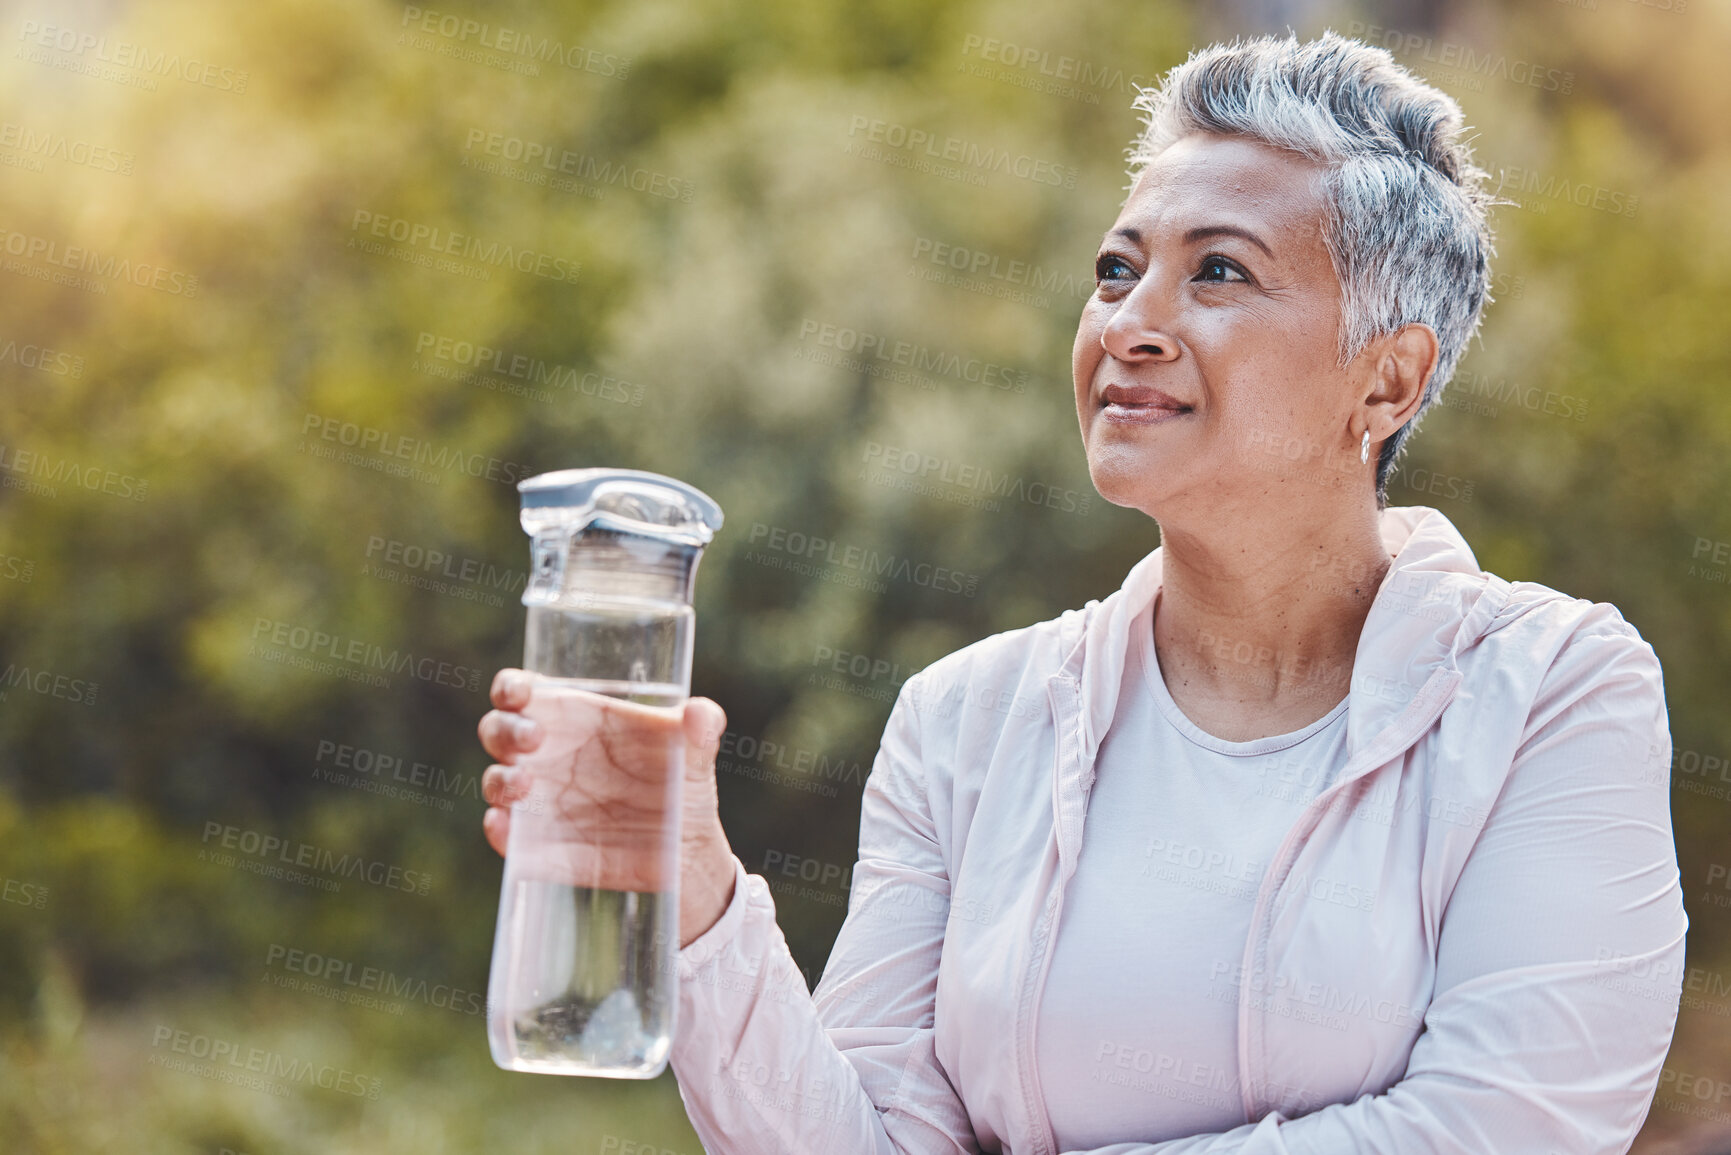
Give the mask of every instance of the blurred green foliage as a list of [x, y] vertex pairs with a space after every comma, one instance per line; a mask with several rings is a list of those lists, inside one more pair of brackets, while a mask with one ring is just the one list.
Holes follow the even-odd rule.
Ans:
[[[17, 1152], [592, 1150], [611, 1134], [696, 1152], [669, 1076], [645, 1086], [510, 1076], [491, 1068], [480, 1018], [416, 1004], [397, 1016], [272, 986], [266, 956], [279, 945], [483, 991], [499, 879], [471, 784], [487, 762], [473, 736], [491, 670], [520, 658], [522, 616], [509, 581], [417, 588], [388, 551], [430, 551], [508, 575], [527, 561], [510, 476], [593, 463], [652, 469], [693, 481], [720, 501], [728, 521], [700, 569], [695, 690], [722, 702], [735, 735], [869, 766], [897, 681], [958, 645], [1103, 597], [1158, 540], [1151, 522], [1094, 494], [1077, 437], [1068, 356], [1095, 245], [1122, 197], [1133, 90], [1211, 39], [1265, 31], [1191, 3], [654, 0], [562, 6], [162, 0], [153, 4], [6, 4], [0, 289], [0, 667], [63, 677], [0, 686], [0, 876], [17, 884], [0, 910], [0, 1137]], [[1616, 604], [1663, 658], [1678, 752], [1731, 753], [1731, 584], [1697, 554], [1731, 538], [1730, 227], [1722, 210], [1731, 157], [1724, 117], [1731, 18], [1722, 7], [1582, 6], [1445, 5], [1434, 37], [1569, 71], [1570, 93], [1429, 70], [1465, 107], [1482, 165], [1510, 173], [1519, 206], [1498, 209], [1497, 300], [1450, 393], [1415, 440], [1390, 500], [1443, 508], [1494, 572]], [[833, 797], [723, 773], [724, 822], [748, 868], [769, 852], [853, 862], [859, 779], [838, 779]], [[376, 1102], [313, 1089], [280, 1098], [151, 1066], [162, 1024], [347, 1065], [382, 1080]], [[334, 895], [210, 862], [210, 823], [361, 854], [430, 876], [426, 896], [350, 883]], [[1695, 966], [1731, 966], [1726, 920], [1704, 887], [1731, 824], [1731, 801], [1679, 770], [1675, 807]], [[901, 580], [872, 591], [766, 564], [762, 547], [777, 529], [958, 571], [971, 594]], [[386, 689], [283, 664], [277, 622], [477, 672], [479, 691], [398, 672]], [[1072, 508], [1006, 499], [997, 510], [881, 484], [884, 446], [1055, 488]], [[437, 765], [456, 786], [416, 802], [325, 781], [321, 742]], [[1046, 271], [1043, 306], [921, 279], [939, 243]], [[419, 480], [312, 454], [347, 422], [460, 464]], [[781, 925], [813, 980], [843, 915], [842, 901], [779, 900]], [[43, 26], [213, 65], [193, 79], [40, 45]], [[976, 163], [924, 169], [897, 132], [1048, 162], [1039, 179]], [[957, 357], [953, 371], [903, 375], [843, 349], [846, 330]], [[438, 30], [449, 15], [559, 43], [566, 62], [514, 56]], [[1712, 1012], [1683, 1013], [1674, 1062], [1692, 1072], [1731, 1070]], [[1040, 70], [985, 60], [987, 39], [1086, 64], [1091, 80], [1042, 91]], [[161, 274], [49, 281], [69, 246]], [[526, 255], [528, 272], [471, 258], [435, 265], [454, 234]], [[889, 663], [887, 677], [825, 679], [827, 651]], [[1656, 1108], [1643, 1143], [1665, 1143], [1690, 1121]], [[1471, 483], [1469, 500], [1413, 488], [1431, 474]], [[458, 362], [462, 343], [503, 351], [489, 373]], [[1394, 21], [1374, 9], [1336, 11], [1332, 26]], [[1002, 367], [993, 384], [967, 380], [970, 359]], [[62, 357], [27, 365], [25, 345]]]

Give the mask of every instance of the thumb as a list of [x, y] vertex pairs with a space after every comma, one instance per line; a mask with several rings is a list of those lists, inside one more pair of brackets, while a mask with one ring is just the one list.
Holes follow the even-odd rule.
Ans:
[[718, 703], [706, 697], [694, 697], [687, 700], [682, 718], [683, 728], [687, 741], [686, 774], [706, 774], [717, 753], [721, 737], [726, 727], [726, 715]]

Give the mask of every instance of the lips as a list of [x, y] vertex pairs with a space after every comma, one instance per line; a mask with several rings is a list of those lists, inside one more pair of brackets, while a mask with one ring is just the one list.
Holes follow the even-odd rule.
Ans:
[[1104, 391], [1103, 414], [1110, 419], [1146, 422], [1166, 420], [1192, 411], [1192, 407], [1151, 386], [1129, 386], [1109, 384]]

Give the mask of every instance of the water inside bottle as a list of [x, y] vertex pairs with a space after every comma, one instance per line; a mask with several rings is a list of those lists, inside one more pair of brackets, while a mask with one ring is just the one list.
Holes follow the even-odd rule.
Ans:
[[[501, 1067], [531, 1072], [648, 1078], [665, 1067], [675, 1025], [678, 906], [676, 889], [665, 884], [677, 878], [677, 780], [683, 769], [683, 741], [677, 726], [626, 747], [640, 789], [630, 807], [610, 806], [604, 825], [580, 821], [597, 782], [575, 782], [561, 795], [527, 799], [514, 810], [489, 1016], [495, 1058]], [[689, 607], [611, 598], [598, 606], [530, 606], [524, 665], [541, 675], [530, 711], [560, 709], [559, 696], [582, 690], [650, 709], [678, 708], [687, 697], [666, 660], [679, 655], [691, 618]], [[538, 750], [526, 758], [562, 768], [581, 764], [572, 750]], [[612, 678], [557, 676], [575, 668], [621, 674]], [[631, 864], [645, 865], [653, 876], [632, 877]], [[602, 853], [577, 845], [592, 838], [604, 846]]]
[[577, 605], [534, 605], [528, 606], [524, 668], [583, 688], [646, 705], [678, 705], [686, 696], [679, 682], [688, 676], [688, 637], [694, 613], [688, 605], [650, 599], [587, 596]]
[[[650, 1077], [662, 1070], [672, 1045], [674, 989], [668, 978], [675, 959], [670, 949], [656, 945], [677, 943], [677, 901], [673, 894], [614, 891], [528, 879], [514, 881], [507, 898], [514, 941], [508, 945], [517, 958], [561, 959], [568, 963], [543, 976], [541, 988], [505, 992], [507, 1068], [543, 1073]], [[558, 942], [533, 941], [551, 934]]]

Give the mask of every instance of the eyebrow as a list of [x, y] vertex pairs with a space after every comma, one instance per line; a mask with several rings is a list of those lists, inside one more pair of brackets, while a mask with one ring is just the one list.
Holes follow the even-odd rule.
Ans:
[[[1224, 225], [1194, 227], [1182, 236], [1187, 244], [1210, 236], [1227, 235], [1237, 236], [1252, 243], [1272, 258], [1274, 254], [1267, 244], [1253, 232], [1236, 226]], [[1111, 231], [1109, 235], [1122, 236], [1134, 244], [1142, 243], [1142, 233], [1134, 227], [1122, 227]]]

